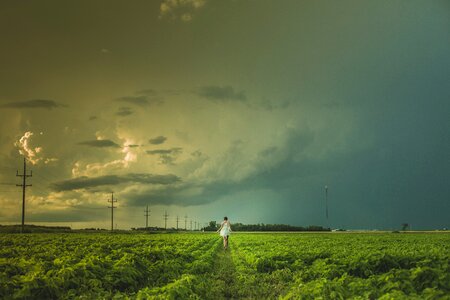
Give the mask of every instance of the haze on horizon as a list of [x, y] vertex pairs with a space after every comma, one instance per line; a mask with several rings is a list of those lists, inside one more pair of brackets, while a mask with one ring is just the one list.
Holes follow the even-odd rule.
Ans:
[[[231, 222], [330, 226], [334, 228], [398, 229], [404, 222], [416, 229], [449, 228], [450, 202], [450, 104], [450, 6], [448, 1], [223, 1], [201, 0], [169, 1], [83, 1], [65, 2], [46, 0], [42, 1], [2, 1], [0, 13], [0, 66], [0, 224], [21, 223], [21, 197], [16, 170], [22, 171], [22, 154], [26, 155], [33, 173], [27, 193], [26, 223], [68, 224], [74, 227], [109, 227], [108, 196], [113, 190], [119, 201], [115, 214], [118, 228], [142, 227], [145, 223], [144, 207], [150, 205], [150, 226], [163, 226], [163, 211], [169, 212], [169, 226], [175, 226], [176, 215], [180, 217], [180, 227], [184, 227], [184, 217], [203, 223], [228, 216]], [[329, 221], [325, 219], [324, 185], [329, 187]]]

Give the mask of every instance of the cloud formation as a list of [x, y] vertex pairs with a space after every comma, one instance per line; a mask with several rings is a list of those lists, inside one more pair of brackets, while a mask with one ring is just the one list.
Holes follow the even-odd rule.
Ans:
[[109, 175], [94, 177], [83, 176], [67, 180], [56, 182], [51, 185], [52, 189], [56, 192], [95, 188], [100, 186], [117, 185], [127, 183], [149, 184], [156, 185], [167, 185], [179, 182], [182, 180], [177, 176], [172, 174], [164, 175], [157, 175], [145, 173], [130, 173], [123, 175]]
[[121, 117], [128, 116], [134, 113], [134, 111], [129, 107], [120, 107], [116, 113], [117, 116], [123, 116]]
[[176, 159], [178, 155], [182, 153], [182, 148], [178, 147], [174, 147], [176, 148], [165, 149], [147, 150], [146, 153], [150, 155], [159, 155], [159, 160], [161, 164], [173, 164]]
[[189, 22], [193, 20], [194, 14], [206, 4], [206, 0], [164, 0], [160, 6], [160, 18], [169, 18], [174, 20], [179, 19], [184, 22]]
[[106, 140], [108, 139], [104, 140], [92, 140], [80, 142], [79, 141], [78, 145], [82, 145], [91, 147], [104, 148], [110, 147], [115, 148], [120, 148], [120, 146], [116, 143], [110, 140]]
[[115, 99], [115, 101], [127, 103], [135, 105], [144, 107], [145, 106], [155, 105], [159, 105], [163, 103], [162, 99], [155, 90], [151, 89], [144, 89], [136, 92], [135, 95], [125, 96], [120, 97]]
[[15, 108], [19, 109], [24, 108], [42, 108], [50, 110], [54, 108], [65, 107], [67, 106], [62, 104], [61, 104], [54, 101], [55, 100], [37, 99], [33, 99], [31, 100], [24, 101], [5, 103], [7, 104], [0, 105], [0, 108]]
[[151, 138], [149, 141], [150, 144], [155, 145], [163, 144], [167, 139], [167, 137], [163, 136], [156, 136], [158, 137]]
[[182, 149], [183, 148], [175, 147], [177, 148], [166, 149], [148, 150], [145, 152], [148, 154], [155, 155], [172, 154], [177, 154], [181, 153]]
[[33, 164], [39, 163], [38, 162], [42, 159], [36, 156], [42, 151], [42, 147], [36, 147], [34, 148], [30, 146], [29, 141], [32, 138], [30, 137], [34, 134], [31, 132], [25, 132], [23, 136], [15, 143], [15, 146], [19, 149], [19, 153], [24, 156]]
[[[17, 141], [13, 144], [18, 148], [20, 154], [24, 156], [30, 162], [34, 165], [38, 164], [39, 162], [43, 162], [46, 164], [59, 160], [56, 158], [45, 158], [42, 153], [43, 151], [43, 147], [35, 147], [31, 146], [30, 141], [31, 143], [31, 138], [34, 134], [30, 131], [24, 133], [24, 135]], [[42, 135], [44, 132], [39, 133]]]
[[209, 100], [216, 102], [222, 102], [237, 101], [244, 102], [248, 99], [243, 91], [235, 91], [233, 87], [229, 86], [203, 86], [198, 89], [195, 93], [200, 96]]

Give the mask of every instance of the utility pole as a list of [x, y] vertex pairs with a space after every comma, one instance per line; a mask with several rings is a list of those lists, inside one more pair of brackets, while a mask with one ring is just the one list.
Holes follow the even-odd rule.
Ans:
[[197, 228], [197, 222], [195, 220], [194, 225], [194, 230], [198, 229]]
[[190, 229], [192, 232], [192, 220], [190, 220]]
[[24, 163], [23, 170], [23, 174], [19, 174], [17, 169], [16, 176], [18, 177], [22, 177], [23, 181], [22, 184], [16, 184], [16, 186], [21, 186], [22, 188], [22, 214], [21, 233], [25, 232], [24, 231], [25, 215], [25, 195], [26, 187], [29, 187], [33, 185], [29, 184], [26, 184], [26, 180], [28, 177], [32, 177], [32, 171], [30, 171], [30, 175], [29, 176], [26, 172], [26, 159], [24, 156]]
[[150, 210], [149, 212], [148, 208], [148, 204], [146, 207], [146, 210], [144, 210], [145, 214], [144, 215], [146, 218], [146, 225], [145, 227], [147, 230], [148, 226], [148, 219]]
[[113, 219], [114, 213], [113, 214], [114, 208], [118, 208], [115, 206], [114, 207], [114, 203], [117, 202], [117, 199], [114, 199], [114, 192], [112, 192], [111, 195], [111, 200], [109, 200], [107, 201], [111, 203], [111, 206], [108, 206], [108, 208], [111, 208], [111, 231], [112, 233], [114, 229], [113, 225], [114, 225]]
[[187, 230], [187, 220], [188, 216], [186, 214], [184, 218], [185, 218], [185, 230]]
[[176, 221], [177, 226], [176, 224], [176, 228], [178, 231], [179, 227], [178, 225], [179, 223], [179, 217], [177, 214]]
[[165, 231], [167, 228], [167, 223], [168, 215], [166, 210], [164, 215], [165, 225]]

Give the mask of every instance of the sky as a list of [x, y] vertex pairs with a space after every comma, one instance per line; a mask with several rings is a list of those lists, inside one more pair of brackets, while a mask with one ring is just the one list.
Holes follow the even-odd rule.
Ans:
[[[169, 0], [155, 1], [2, 1], [0, 12], [0, 186], [0, 224], [20, 224], [22, 204], [21, 179], [24, 155], [33, 176], [27, 179], [25, 223], [69, 226], [110, 228], [109, 200], [113, 191], [116, 199], [115, 226], [122, 229], [145, 226], [144, 208], [149, 205], [149, 226], [164, 226], [163, 213], [168, 213], [168, 227], [190, 225], [190, 221], [202, 224], [228, 216], [232, 223], [278, 223], [304, 226], [313, 225], [351, 229], [399, 229], [402, 223], [411, 224], [412, 229], [450, 228], [450, 5], [448, 1], [267, 1]], [[325, 185], [328, 189], [328, 220], [326, 216]]]

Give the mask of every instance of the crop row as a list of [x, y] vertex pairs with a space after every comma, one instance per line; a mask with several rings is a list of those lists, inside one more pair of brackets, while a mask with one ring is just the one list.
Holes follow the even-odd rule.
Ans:
[[277, 234], [236, 234], [230, 240], [233, 250], [232, 258], [236, 267], [237, 281], [241, 286], [237, 290], [246, 292], [240, 297], [265, 298], [275, 298], [281, 296], [285, 299], [313, 299], [317, 298], [332, 299], [358, 298], [363, 299], [396, 299], [400, 298], [435, 299], [449, 297], [450, 289], [450, 235], [445, 234]]
[[415, 299], [450, 299], [450, 234], [283, 234], [234, 233], [230, 239], [230, 250], [222, 250], [220, 239], [216, 234], [200, 234], [48, 234], [0, 235], [0, 299], [7, 299], [158, 299], [209, 299], [236, 298], [271, 299], [275, 298], [294, 299]]
[[217, 248], [217, 238], [210, 235], [191, 234], [169, 235], [122, 235], [100, 234], [55, 234], [37, 235], [0, 235], [0, 298], [31, 299], [98, 298], [113, 298], [130, 297], [145, 298], [150, 295], [170, 293], [177, 289], [180, 283], [188, 283], [195, 275], [211, 272], [213, 254]]

